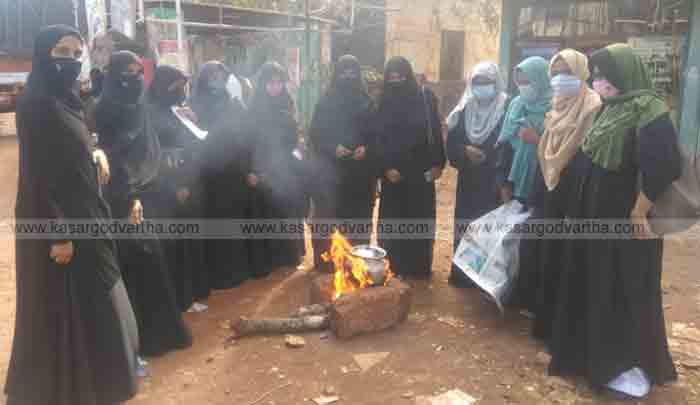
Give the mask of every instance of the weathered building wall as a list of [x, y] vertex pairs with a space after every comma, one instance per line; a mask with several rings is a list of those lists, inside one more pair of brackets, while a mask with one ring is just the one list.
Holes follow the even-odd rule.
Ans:
[[465, 31], [464, 50], [464, 63], [463, 76], [478, 62], [484, 60], [498, 60], [498, 26], [490, 26], [474, 12], [479, 0], [387, 0], [387, 8], [392, 9], [399, 9], [399, 11], [388, 11], [387, 16], [386, 50], [387, 58], [399, 55], [407, 58], [412, 62], [416, 71], [425, 74], [428, 80], [435, 82], [440, 80], [440, 71], [442, 40], [442, 31]]

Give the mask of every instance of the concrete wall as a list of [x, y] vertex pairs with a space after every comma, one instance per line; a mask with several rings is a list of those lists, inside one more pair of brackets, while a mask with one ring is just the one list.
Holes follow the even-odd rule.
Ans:
[[475, 64], [483, 60], [498, 60], [498, 27], [487, 27], [469, 6], [475, 2], [460, 0], [387, 0], [387, 7], [391, 9], [399, 9], [399, 11], [389, 11], [387, 19], [386, 49], [387, 59], [393, 56], [404, 56], [412, 62], [416, 71], [425, 74], [428, 80], [435, 82], [439, 80], [440, 68], [441, 35], [443, 30], [465, 31], [464, 72], [465, 76]]

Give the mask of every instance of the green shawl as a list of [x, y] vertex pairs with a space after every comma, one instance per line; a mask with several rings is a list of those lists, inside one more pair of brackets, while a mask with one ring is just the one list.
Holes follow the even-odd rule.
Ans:
[[655, 92], [646, 67], [630, 46], [623, 44], [614, 44], [596, 52], [591, 58], [591, 64], [596, 68], [615, 86], [621, 91], [621, 95], [603, 100], [604, 105], [584, 140], [582, 149], [593, 161], [597, 165], [607, 170], [616, 171], [622, 167], [626, 138], [633, 128], [636, 132], [669, 111], [664, 99]]

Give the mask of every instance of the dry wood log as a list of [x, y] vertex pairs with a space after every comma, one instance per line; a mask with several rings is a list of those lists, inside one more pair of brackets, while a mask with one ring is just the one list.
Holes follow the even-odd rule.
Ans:
[[230, 338], [234, 339], [246, 336], [262, 334], [276, 334], [299, 333], [322, 330], [329, 328], [329, 316], [319, 316], [310, 316], [298, 318], [262, 319], [249, 319], [241, 316], [238, 320], [232, 321], [231, 329], [234, 331], [234, 335]]
[[310, 316], [322, 315], [326, 315], [330, 312], [332, 305], [330, 304], [314, 304], [299, 308], [297, 311], [293, 312], [290, 316], [292, 318], [300, 318]]

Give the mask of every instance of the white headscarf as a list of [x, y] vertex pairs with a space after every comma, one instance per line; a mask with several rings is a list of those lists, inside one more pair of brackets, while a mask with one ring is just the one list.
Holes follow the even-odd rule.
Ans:
[[[498, 65], [492, 62], [483, 62], [476, 65], [473, 69], [467, 81], [466, 88], [463, 96], [459, 103], [452, 112], [448, 115], [447, 122], [450, 130], [454, 129], [459, 123], [460, 113], [464, 113], [465, 130], [466, 136], [470, 143], [477, 145], [482, 144], [489, 136], [496, 127], [505, 112], [507, 98], [505, 82]], [[496, 92], [496, 96], [488, 105], [482, 106], [475, 97], [472, 90], [474, 77], [485, 77], [495, 82]]]
[[243, 96], [241, 83], [238, 79], [234, 74], [230, 74], [226, 87], [226, 91], [227, 90], [232, 99], [238, 99], [243, 104]]

